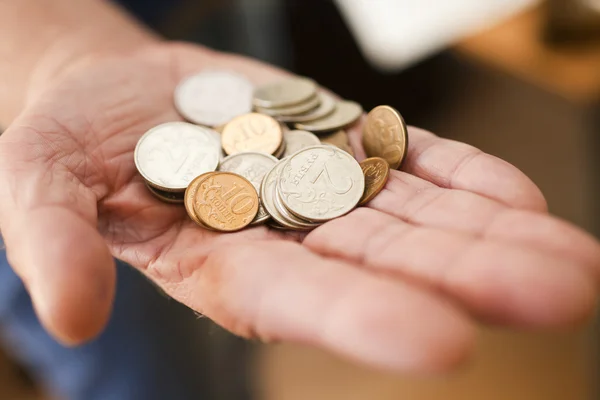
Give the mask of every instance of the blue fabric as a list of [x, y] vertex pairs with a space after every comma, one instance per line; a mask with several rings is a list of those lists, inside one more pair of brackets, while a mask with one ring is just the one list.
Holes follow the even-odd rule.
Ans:
[[211, 398], [207, 382], [208, 368], [205, 351], [202, 347], [201, 334], [206, 331], [206, 324], [201, 324], [190, 310], [160, 295], [152, 285], [136, 271], [121, 262], [118, 266], [118, 286], [114, 312], [106, 330], [97, 340], [77, 348], [64, 348], [52, 339], [44, 330], [36, 318], [30, 299], [21, 282], [8, 265], [3, 251], [0, 255], [0, 328], [1, 336], [10, 352], [27, 366], [42, 383], [61, 398], [77, 400], [157, 400], [170, 399], [179, 400]]

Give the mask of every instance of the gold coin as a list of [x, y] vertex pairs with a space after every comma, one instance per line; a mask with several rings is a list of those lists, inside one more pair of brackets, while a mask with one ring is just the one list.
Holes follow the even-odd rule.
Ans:
[[306, 78], [297, 77], [290, 78], [262, 86], [256, 89], [254, 93], [254, 98], [253, 102], [256, 107], [271, 108], [278, 108], [290, 106], [305, 102], [316, 94], [317, 90], [317, 85], [313, 80]]
[[173, 204], [180, 204], [184, 202], [184, 197], [182, 193], [176, 192], [172, 192], [160, 190], [154, 187], [147, 183], [146, 182], [146, 186], [151, 193], [153, 195], [161, 201]]
[[368, 157], [380, 157], [386, 160], [392, 169], [398, 169], [402, 163], [406, 156], [408, 147], [408, 136], [406, 124], [398, 111], [389, 106], [378, 106], [371, 111], [368, 115], [363, 134], [363, 146]]
[[226, 153], [230, 155], [241, 152], [261, 152], [269, 154], [275, 153], [279, 148], [282, 142], [282, 128], [279, 122], [269, 116], [257, 113], [250, 113], [235, 118], [225, 126], [221, 135], [222, 145]]
[[374, 157], [363, 160], [360, 164], [365, 178], [365, 190], [363, 196], [358, 204], [361, 206], [366, 204], [377, 196], [384, 188], [388, 180], [390, 172], [390, 168], [388, 162], [382, 158], [378, 157]]
[[208, 227], [223, 232], [231, 232], [240, 230], [249, 225], [255, 217], [259, 208], [259, 199], [258, 194], [251, 182], [237, 174], [226, 172], [217, 172], [210, 175], [200, 182], [199, 187], [194, 197], [193, 208], [198, 219]]
[[184, 200], [184, 204], [188, 215], [194, 222], [202, 227], [207, 228], [198, 217], [195, 211], [194, 206], [194, 201], [199, 188], [201, 182], [205, 180], [208, 176], [216, 172], [208, 172], [210, 173], [205, 173], [197, 177], [192, 181], [188, 187], [185, 192]]
[[304, 102], [294, 105], [286, 107], [274, 108], [270, 108], [256, 107], [256, 111], [271, 116], [275, 117], [284, 116], [293, 116], [306, 113], [318, 107], [319, 107], [321, 101], [319, 96], [315, 95], [310, 98]]
[[336, 104], [335, 110], [331, 114], [319, 119], [307, 122], [296, 123], [295, 128], [299, 130], [304, 130], [316, 133], [335, 131], [336, 130], [341, 129], [353, 123], [361, 117], [363, 110], [361, 106], [358, 103], [350, 101], [341, 101]]
[[324, 144], [329, 144], [335, 146], [344, 151], [354, 156], [353, 150], [349, 142], [349, 138], [347, 132], [343, 130], [339, 130], [335, 132], [327, 135], [321, 136], [320, 137], [321, 142]]

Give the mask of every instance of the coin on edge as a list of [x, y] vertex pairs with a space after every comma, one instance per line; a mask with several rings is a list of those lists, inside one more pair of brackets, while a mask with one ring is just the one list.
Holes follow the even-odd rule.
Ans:
[[321, 144], [320, 139], [315, 135], [307, 131], [297, 130], [293, 130], [284, 132], [284, 141], [286, 145], [286, 149], [282, 156], [286, 157], [289, 156], [304, 148]]
[[279, 122], [269, 116], [257, 113], [250, 113], [235, 118], [226, 125], [221, 135], [222, 144], [223, 148], [228, 155], [243, 152], [253, 151], [273, 154], [278, 150], [282, 143], [282, 128]]
[[401, 165], [406, 156], [408, 147], [408, 134], [406, 125], [402, 117], [398, 111], [389, 106], [378, 106], [369, 113], [364, 127], [363, 138], [363, 146], [368, 157], [380, 157], [386, 160], [392, 169], [398, 169]]
[[324, 132], [328, 132], [341, 129], [351, 124], [359, 119], [363, 113], [363, 109], [358, 103], [350, 101], [341, 101], [336, 104], [334, 111], [330, 114], [320, 119], [306, 122], [296, 123], [295, 128], [300, 130], [304, 130], [316, 133]]
[[205, 128], [183, 122], [169, 122], [157, 126], [146, 132], [139, 140], [135, 148], [134, 157], [135, 164], [139, 172], [148, 184], [160, 190], [175, 192], [183, 192], [194, 178], [203, 173], [216, 170], [220, 157], [220, 150], [213, 135]]
[[277, 229], [280, 226], [289, 229], [294, 229], [294, 226], [288, 223], [279, 212], [275, 205], [276, 187], [277, 179], [282, 168], [287, 160], [286, 158], [278, 162], [265, 176], [262, 183], [261, 182], [260, 195], [262, 205], [271, 216], [274, 221], [278, 224]]
[[249, 225], [257, 214], [259, 207], [259, 201], [258, 194], [251, 182], [239, 175], [228, 172], [214, 172], [201, 182], [195, 196], [193, 207], [197, 217], [205, 225], [220, 232], [231, 232], [240, 230]]
[[255, 106], [265, 108], [278, 108], [296, 105], [305, 102], [317, 93], [317, 84], [312, 80], [307, 78], [298, 77], [294, 78], [290, 78], [264, 85], [256, 89], [254, 93], [254, 98], [253, 102]]
[[276, 118], [279, 116], [292, 116], [302, 114], [310, 111], [316, 108], [320, 105], [320, 96], [315, 95], [310, 98], [304, 102], [292, 106], [277, 108], [270, 108], [256, 107], [256, 111], [268, 115], [272, 116]]
[[[264, 153], [252, 152], [244, 152], [229, 156], [222, 161], [220, 165], [219, 170], [223, 172], [230, 172], [235, 173], [245, 178], [252, 183], [256, 190], [260, 193], [260, 187], [264, 177], [275, 165], [279, 160], [273, 156]], [[270, 215], [261, 204], [258, 212], [251, 225], [259, 224], [269, 219]]]
[[176, 87], [174, 96], [175, 106], [182, 116], [193, 123], [215, 127], [226, 123], [235, 117], [252, 111], [252, 102], [254, 90], [252, 83], [242, 76], [234, 72], [215, 70], [207, 70], [186, 78]]
[[316, 222], [325, 221], [339, 217], [349, 212], [357, 206], [364, 192], [365, 180], [361, 167], [355, 159], [347, 153], [330, 145], [322, 145], [304, 148], [291, 157], [284, 165], [277, 182], [279, 193], [286, 208], [293, 214], [307, 221]]
[[390, 168], [386, 160], [379, 157], [373, 157], [364, 160], [360, 163], [365, 179], [365, 191], [359, 203], [360, 206], [365, 205], [377, 196], [384, 188], [389, 178]]
[[158, 199], [164, 202], [174, 204], [182, 204], [184, 201], [184, 196], [179, 192], [174, 192], [162, 191], [153, 187], [146, 182], [146, 187], [154, 196]]
[[311, 111], [304, 114], [297, 115], [291, 116], [286, 116], [282, 115], [275, 118], [279, 120], [288, 123], [295, 123], [312, 121], [318, 119], [325, 117], [330, 114], [335, 110], [336, 100], [330, 95], [320, 92], [318, 95], [320, 99], [320, 105], [316, 108]]

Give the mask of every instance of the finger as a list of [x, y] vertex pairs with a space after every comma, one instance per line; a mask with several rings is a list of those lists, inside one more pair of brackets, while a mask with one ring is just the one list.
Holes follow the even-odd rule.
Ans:
[[593, 313], [597, 292], [594, 280], [584, 268], [579, 267], [574, 259], [562, 258], [521, 247], [430, 228], [410, 225], [377, 211], [363, 208], [356, 210], [347, 216], [327, 223], [307, 236], [303, 243], [312, 250], [325, 256], [338, 258], [370, 268], [414, 279], [448, 295], [462, 304], [474, 315], [487, 321], [526, 327], [561, 327], [575, 325], [588, 318]]
[[471, 192], [441, 188], [420, 178], [401, 171], [392, 171], [386, 188], [367, 206], [394, 216], [412, 224], [438, 228], [525, 246], [529, 246], [543, 252], [551, 253], [559, 257], [574, 259], [581, 265], [590, 269], [600, 284], [600, 249], [597, 241], [588, 234], [566, 223], [548, 215], [509, 207]]
[[538, 211], [547, 211], [547, 204], [540, 190], [529, 178], [516, 168], [503, 160], [483, 152], [470, 145], [451, 140], [439, 138], [433, 134], [417, 128], [409, 127], [409, 147], [407, 157], [402, 168], [406, 171], [442, 187], [470, 191], [501, 202], [509, 206]]
[[[6, 192], [0, 199], [0, 226], [7, 250], [7, 256], [11, 265], [24, 282], [30, 294], [39, 318], [48, 331], [65, 344], [75, 344], [93, 337], [103, 328], [110, 314], [115, 284], [115, 271], [112, 258], [102, 238], [96, 230], [96, 210], [95, 195], [81, 185], [68, 170], [69, 166], [81, 166], [81, 160], [54, 152], [51, 141], [43, 141], [43, 135], [23, 128], [10, 128], [0, 139], [0, 183]], [[56, 161], [52, 166], [46, 161], [53, 157]], [[63, 140], [56, 134], [55, 141]], [[62, 148], [68, 152], [68, 144]]]
[[161, 281], [161, 277], [170, 276], [172, 268], [195, 271], [186, 279], [172, 286], [162, 278], [162, 286], [169, 294], [237, 334], [247, 337], [259, 337], [266, 340], [284, 340], [306, 343], [327, 348], [347, 357], [385, 369], [425, 372], [448, 369], [465, 359], [473, 343], [473, 332], [468, 320], [453, 307], [433, 295], [401, 281], [394, 282], [374, 276], [342, 262], [323, 259], [311, 253], [297, 243], [275, 240], [221, 245], [217, 244], [208, 255], [181, 250], [174, 250], [147, 270], [150, 276]]

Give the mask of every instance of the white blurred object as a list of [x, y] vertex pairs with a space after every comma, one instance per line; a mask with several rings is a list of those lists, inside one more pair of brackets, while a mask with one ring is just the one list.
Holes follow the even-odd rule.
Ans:
[[346, 19], [364, 55], [374, 66], [383, 70], [393, 71], [405, 68], [441, 49], [461, 38], [501, 21], [539, 2], [539, 0], [335, 0], [342, 13]]

